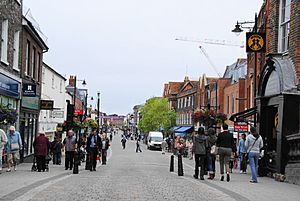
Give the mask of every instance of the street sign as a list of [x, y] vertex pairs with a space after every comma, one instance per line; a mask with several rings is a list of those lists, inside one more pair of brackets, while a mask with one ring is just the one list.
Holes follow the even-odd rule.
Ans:
[[234, 122], [234, 131], [237, 132], [247, 132], [248, 130], [248, 124], [245, 122]]
[[246, 33], [246, 52], [265, 52], [266, 48], [266, 34], [264, 33], [257, 33], [250, 32]]
[[40, 100], [40, 106], [41, 104], [40, 109], [43, 110], [53, 110], [54, 101], [52, 100]]

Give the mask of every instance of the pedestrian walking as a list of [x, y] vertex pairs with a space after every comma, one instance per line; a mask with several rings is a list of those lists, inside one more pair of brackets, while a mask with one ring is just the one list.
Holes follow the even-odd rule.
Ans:
[[16, 171], [17, 164], [20, 159], [20, 155], [19, 153], [22, 148], [22, 142], [20, 134], [18, 131], [16, 131], [14, 126], [10, 126], [9, 131], [9, 133], [7, 137], [8, 140], [6, 145], [7, 155], [8, 156], [7, 165], [8, 167], [7, 172], [11, 172], [11, 167], [14, 166], [14, 170]]
[[124, 150], [126, 146], [126, 141], [127, 141], [125, 136], [123, 136], [121, 140], [122, 146]]
[[140, 141], [138, 138], [136, 141], [136, 153], [137, 153], [139, 152], [137, 151], [142, 152], [141, 148], [140, 147]]
[[110, 145], [109, 142], [109, 140], [106, 133], [103, 133], [101, 137], [101, 153], [102, 161], [102, 165], [106, 165], [107, 159], [107, 151]]
[[45, 171], [46, 167], [46, 157], [49, 153], [51, 143], [50, 142], [48, 138], [48, 137], [45, 136], [45, 133], [39, 133], [39, 134], [36, 138], [33, 143], [34, 150], [34, 154], [36, 158], [38, 172]]
[[243, 133], [242, 135], [242, 139], [239, 142], [238, 151], [240, 162], [240, 171], [241, 175], [242, 173], [246, 173], [247, 167], [247, 160], [245, 158], [247, 151], [245, 144], [246, 138], [246, 134]]
[[95, 129], [91, 131], [91, 133], [87, 139], [87, 148], [89, 159], [89, 167], [90, 171], [96, 171], [97, 159], [97, 155], [98, 155], [101, 148], [101, 139], [99, 135], [97, 133]]
[[0, 175], [2, 172], [2, 163], [3, 151], [6, 144], [8, 140], [7, 141], [7, 137], [4, 131], [5, 130], [0, 129]]
[[207, 168], [209, 175], [208, 179], [214, 179], [215, 175], [215, 165], [216, 155], [212, 154], [211, 151], [212, 145], [213, 147], [216, 143], [217, 138], [215, 134], [215, 129], [211, 128], [209, 128], [207, 132], [208, 134], [208, 142], [207, 159]]
[[55, 136], [53, 141], [51, 143], [51, 150], [53, 157], [53, 164], [56, 165], [61, 165], [61, 158], [63, 145], [60, 139], [56, 136]]
[[73, 165], [75, 152], [77, 151], [77, 140], [75, 136], [74, 137], [74, 132], [73, 130], [69, 130], [66, 137], [63, 142], [65, 149], [65, 170], [68, 170], [70, 168], [71, 171], [73, 167]]
[[191, 138], [188, 143], [188, 150], [189, 160], [192, 160], [193, 158], [193, 153], [194, 155], [193, 150], [193, 141]]
[[113, 137], [112, 131], [111, 130], [110, 137], [110, 143], [112, 141]]
[[165, 138], [162, 142], [161, 146], [162, 152], [162, 154], [165, 154], [165, 152], [167, 145], [166, 139]]
[[223, 124], [223, 132], [219, 133], [216, 143], [217, 147], [219, 147], [219, 155], [220, 167], [221, 181], [224, 181], [224, 165], [226, 168], [226, 174], [227, 176], [226, 179], [228, 183], [230, 180], [230, 169], [229, 164], [232, 152], [236, 153], [236, 146], [234, 142], [233, 134], [228, 131], [228, 126], [227, 124]]
[[206, 136], [205, 135], [203, 126], [198, 129], [198, 133], [193, 137], [193, 151], [195, 155], [195, 174], [193, 175], [195, 179], [198, 179], [199, 175], [199, 165], [200, 167], [200, 179], [203, 180], [204, 180], [205, 168], [205, 162], [206, 154], [208, 147], [208, 141]]
[[246, 137], [245, 146], [247, 149], [248, 156], [251, 170], [251, 174], [252, 176], [250, 182], [252, 183], [256, 183], [258, 182], [257, 178], [258, 172], [258, 162], [260, 154], [260, 150], [262, 149], [263, 145], [263, 141], [262, 137], [258, 134], [255, 127], [251, 127], [250, 130], [250, 134]]

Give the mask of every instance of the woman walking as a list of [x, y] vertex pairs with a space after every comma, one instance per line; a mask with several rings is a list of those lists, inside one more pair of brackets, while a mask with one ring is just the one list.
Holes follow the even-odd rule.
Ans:
[[215, 130], [213, 128], [209, 128], [208, 131], [208, 143], [207, 160], [207, 167], [209, 174], [208, 180], [209, 179], [214, 179], [215, 175], [215, 163], [216, 155], [211, 153], [211, 147], [215, 145], [217, 138], [215, 134]]
[[40, 133], [38, 137], [37, 137], [33, 143], [35, 155], [37, 163], [38, 172], [45, 171], [46, 167], [46, 156], [47, 156], [49, 152], [50, 146], [51, 145], [48, 138], [46, 137], [44, 133]]
[[263, 140], [261, 136], [257, 133], [256, 128], [252, 127], [251, 126], [250, 133], [252, 133], [248, 135], [246, 139], [245, 145], [247, 149], [251, 171], [252, 177], [250, 181], [252, 183], [257, 183], [258, 167], [258, 162], [261, 148], [263, 147]]

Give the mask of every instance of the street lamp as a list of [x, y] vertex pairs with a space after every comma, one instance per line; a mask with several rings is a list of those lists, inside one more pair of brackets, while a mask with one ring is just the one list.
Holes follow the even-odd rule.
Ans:
[[[244, 24], [254, 24], [254, 26], [252, 32], [254, 33], [258, 33], [257, 28], [257, 14], [255, 14], [255, 21], [253, 22], [254, 21], [237, 22], [237, 23], [232, 31], [233, 32], [237, 34], [243, 32], [242, 28], [246, 28], [249, 29], [253, 27], [243, 27]], [[253, 81], [253, 85], [254, 103], [254, 108], [256, 108], [256, 89], [257, 83], [256, 85], [257, 67], [257, 53], [255, 50], [254, 55], [254, 68], [253, 75], [254, 73]], [[256, 112], [254, 115], [254, 127], [256, 127]]]
[[98, 115], [97, 124], [97, 133], [99, 133], [100, 129], [100, 93], [98, 90], [97, 95], [98, 99], [97, 100], [97, 117]]
[[[77, 153], [77, 158], [76, 162], [74, 159], [74, 165], [73, 174], [78, 174], [79, 170], [78, 166], [80, 162], [80, 153], [79, 151], [81, 143], [80, 137], [80, 133], [79, 135], [79, 139], [77, 134], [79, 132], [76, 132], [76, 138], [77, 138], [78, 140], [77, 149], [78, 155]], [[77, 77], [75, 75], [74, 77], [74, 81], [73, 102], [73, 103], [72, 120], [71, 120], [73, 128], [73, 130], [75, 126], [74, 125], [74, 117], [76, 102], [76, 94], [77, 90], [76, 92]], [[84, 80], [77, 80], [79, 81], [83, 81], [82, 84], [84, 86], [86, 85], [86, 81]]]

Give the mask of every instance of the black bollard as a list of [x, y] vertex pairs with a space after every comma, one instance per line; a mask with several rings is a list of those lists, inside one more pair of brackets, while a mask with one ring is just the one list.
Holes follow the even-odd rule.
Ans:
[[183, 170], [182, 156], [179, 152], [178, 157], [178, 176], [183, 176], [184, 175]]
[[170, 168], [170, 172], [174, 172], [174, 155], [171, 155]]
[[79, 164], [79, 160], [80, 160], [77, 153], [75, 153], [74, 156], [74, 161], [73, 174], [78, 174], [79, 172], [79, 166], [78, 168]]

